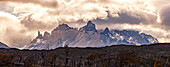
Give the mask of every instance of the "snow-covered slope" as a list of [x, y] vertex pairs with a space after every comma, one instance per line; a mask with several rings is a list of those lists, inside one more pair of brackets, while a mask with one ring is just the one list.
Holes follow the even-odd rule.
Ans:
[[109, 46], [115, 44], [113, 45], [126, 44], [130, 45], [131, 43], [126, 40], [121, 36], [119, 34], [110, 32], [108, 28], [107, 28], [104, 30], [105, 31], [100, 33], [100, 37], [101, 41], [106, 45], [104, 46]]
[[10, 48], [8, 46], [1, 42], [0, 43], [0, 48]]
[[148, 35], [144, 33], [139, 33], [139, 31], [129, 30], [121, 30], [123, 31], [117, 30], [113, 30], [112, 33], [119, 37], [123, 38], [128, 42], [132, 44], [130, 45], [139, 45], [146, 44], [159, 43], [158, 40], [150, 35]]
[[131, 45], [138, 45], [145, 44], [158, 43], [158, 40], [150, 35], [149, 35], [142, 33], [137, 32], [139, 31], [127, 30], [121, 30], [123, 31], [115, 30], [111, 30], [111, 31], [107, 28], [102, 32], [98, 32], [95, 27], [95, 23], [94, 25], [90, 20], [86, 25], [79, 29], [70, 27], [66, 24], [62, 24], [55, 28], [51, 33], [45, 32], [44, 35], [40, 34], [40, 32], [38, 32], [38, 36], [32, 41], [28, 47], [25, 48], [32, 49], [54, 49], [58, 47], [65, 47], [63, 46], [68, 45], [70, 47], [98, 47], [114, 45], [124, 44]]

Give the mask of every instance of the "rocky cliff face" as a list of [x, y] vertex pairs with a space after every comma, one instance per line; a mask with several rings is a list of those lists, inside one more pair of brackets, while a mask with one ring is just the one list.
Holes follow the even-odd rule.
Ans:
[[66, 24], [62, 24], [57, 27], [52, 31], [51, 30], [51, 34], [47, 32], [44, 33], [44, 35], [40, 34], [40, 32], [38, 32], [38, 36], [34, 39], [33, 40], [27, 48], [30, 49], [54, 49], [58, 47], [65, 47], [63, 46], [68, 45], [70, 47], [98, 47], [114, 45], [124, 44], [131, 45], [138, 45], [145, 44], [158, 43], [158, 40], [150, 35], [144, 34], [145, 33], [140, 33], [137, 31], [131, 31], [125, 30], [121, 31], [117, 30], [111, 30], [111, 31], [107, 28], [102, 32], [98, 32], [96, 29], [95, 24], [93, 24], [90, 20], [87, 24], [78, 30], [78, 29], [70, 27]]

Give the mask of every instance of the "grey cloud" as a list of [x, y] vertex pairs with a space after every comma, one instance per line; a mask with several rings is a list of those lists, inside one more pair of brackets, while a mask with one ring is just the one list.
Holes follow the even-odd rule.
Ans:
[[167, 6], [163, 8], [160, 10], [160, 18], [163, 25], [168, 26], [170, 25], [170, 9], [169, 11], [170, 7], [170, 6]]
[[32, 36], [30, 35], [26, 35], [26, 33], [29, 33], [25, 30], [16, 31], [15, 29], [8, 27], [10, 28], [6, 28], [6, 29], [7, 30], [2, 32], [6, 34], [3, 36], [4, 41], [5, 39], [8, 45], [9, 46], [15, 48], [20, 48], [24, 47], [24, 46], [29, 44], [32, 39]]
[[32, 38], [34, 35], [29, 35], [32, 34], [32, 33], [25, 28], [20, 22], [17, 17], [11, 14], [4, 12], [0, 12], [0, 35], [1, 33], [0, 37], [0, 41], [5, 43], [9, 45], [7, 46], [14, 47], [22, 47], [27, 44], [28, 44], [28, 43]]
[[104, 23], [102, 24], [111, 23], [115, 23], [119, 24], [126, 23], [133, 24], [137, 24], [141, 23], [142, 19], [140, 18], [133, 17], [129, 15], [126, 13], [119, 13], [119, 17], [113, 18], [115, 17], [108, 16], [108, 18], [106, 19], [100, 19], [100, 18], [93, 20], [95, 22], [100, 24]]
[[52, 30], [54, 28], [59, 24], [56, 22], [45, 22], [47, 23], [36, 20], [35, 21], [32, 17], [33, 14], [28, 14], [28, 16], [23, 16], [25, 17], [21, 18], [21, 24], [23, 24], [28, 30], [37, 31], [39, 30], [40, 31]]
[[31, 3], [40, 5], [44, 7], [49, 7], [56, 8], [58, 6], [58, 2], [55, 0], [0, 0], [0, 2], [10, 2], [23, 3]]
[[114, 23], [115, 24], [125, 24], [123, 23], [130, 24], [141, 24], [139, 23], [145, 24], [149, 24], [153, 23], [151, 24], [156, 23], [156, 16], [151, 15], [146, 13], [142, 15], [142, 13], [140, 14], [141, 13], [136, 14], [138, 13], [134, 14], [136, 13], [131, 14], [131, 12], [125, 12], [127, 13], [123, 12], [125, 13], [118, 13], [119, 17], [113, 17], [109, 15], [108, 15], [107, 19], [102, 19], [98, 18], [94, 20], [93, 21], [99, 24], [108, 24], [106, 23], [110, 24]]
[[157, 7], [157, 11], [158, 10], [165, 6], [170, 5], [169, 0], [151, 0], [151, 2], [155, 7], [156, 9]]
[[[142, 7], [144, 6], [140, 6], [145, 3], [145, 1], [140, 2], [140, 1], [130, 3], [128, 2], [124, 2], [108, 0], [84, 0], [80, 1], [78, 0], [74, 0], [72, 1], [68, 1], [68, 3], [66, 3], [63, 1], [57, 1], [59, 2], [58, 5], [59, 5], [58, 8], [53, 9], [43, 9], [45, 10], [47, 10], [43, 12], [45, 13], [49, 13], [41, 16], [42, 17], [49, 17], [53, 19], [48, 19], [46, 20], [53, 21], [60, 21], [73, 22], [81, 20], [85, 21], [92, 20], [101, 19], [101, 22], [104, 18], [106, 21], [108, 17], [108, 22], [113, 22], [111, 21], [118, 23], [125, 23], [134, 24], [138, 24], [142, 22], [143, 23], [150, 23], [154, 22], [153, 19], [154, 21], [156, 17], [155, 17], [150, 14], [146, 12], [143, 11], [147, 9]], [[18, 10], [20, 12], [26, 12], [23, 10], [21, 10], [25, 8], [22, 8]], [[105, 11], [109, 11], [110, 13], [109, 18], [107, 12]], [[41, 22], [45, 21], [44, 20], [44, 19], [39, 18], [37, 19], [42, 20]], [[118, 18], [113, 15], [120, 15], [120, 16]], [[38, 13], [36, 14], [42, 13], [41, 11], [39, 12], [39, 11], [34, 13]], [[44, 8], [40, 8], [39, 10], [44, 10], [42, 9]], [[138, 3], [141, 5], [137, 5]], [[133, 6], [136, 4], [137, 6]], [[29, 12], [31, 10], [30, 8]], [[40, 0], [35, 0], [38, 1]], [[54, 1], [56, 0], [52, 0]], [[123, 6], [122, 4], [123, 2]], [[17, 9], [15, 10], [17, 11]], [[33, 8], [32, 10], [34, 10]], [[34, 3], [34, 0], [33, 1]]]

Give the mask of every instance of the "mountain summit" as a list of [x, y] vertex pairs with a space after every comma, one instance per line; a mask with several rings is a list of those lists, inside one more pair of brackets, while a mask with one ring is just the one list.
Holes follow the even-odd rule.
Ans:
[[108, 35], [109, 37], [109, 35], [113, 36], [113, 35], [109, 30], [107, 26], [104, 31], [99, 34]]
[[85, 27], [80, 28], [80, 31], [85, 32], [91, 31], [96, 32], [97, 32], [95, 25], [96, 24], [94, 24], [90, 21], [88, 21], [87, 25], [83, 26]]
[[84, 26], [79, 29], [70, 27], [66, 24], [62, 24], [57, 27], [52, 31], [51, 30], [51, 34], [47, 32], [44, 33], [44, 35], [40, 34], [40, 32], [38, 32], [38, 36], [34, 39], [33, 40], [27, 48], [30, 49], [54, 49], [58, 47], [65, 47], [63, 46], [68, 45], [70, 47], [101, 47], [113, 45], [127, 44], [128, 45], [140, 45], [147, 44], [158, 43], [158, 40], [150, 35], [143, 33], [139, 33], [138, 31], [130, 30], [108, 30], [110, 29], [106, 27], [104, 31], [102, 32], [98, 32], [96, 29], [95, 24], [90, 21], [88, 21], [88, 23]]
[[62, 24], [60, 25], [55, 29], [58, 30], [65, 30], [74, 29], [70, 27], [66, 24]]

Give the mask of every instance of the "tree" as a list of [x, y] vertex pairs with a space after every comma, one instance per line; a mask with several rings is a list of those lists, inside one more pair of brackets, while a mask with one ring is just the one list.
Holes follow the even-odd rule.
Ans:
[[14, 55], [6, 54], [0, 54], [0, 65], [3, 66], [7, 66], [8, 64], [12, 64], [13, 56]]
[[55, 52], [50, 52], [50, 56], [48, 56], [50, 60], [50, 64], [51, 63], [53, 67], [56, 67], [56, 63], [57, 55]]
[[83, 65], [82, 62], [82, 56], [80, 56], [80, 61], [79, 59], [78, 67], [81, 67]]
[[135, 51], [131, 50], [124, 50], [120, 51], [117, 55], [114, 60], [116, 61], [114, 61], [117, 67], [122, 67], [130, 65], [134, 65], [137, 61], [137, 54], [136, 56]]
[[155, 64], [154, 62], [154, 67], [163, 67], [163, 65], [162, 65], [160, 60], [156, 60]]
[[37, 60], [35, 60], [34, 56], [30, 56], [26, 57], [26, 59], [24, 61], [24, 66], [28, 67], [32, 66], [32, 65], [37, 63]]
[[69, 53], [70, 49], [68, 46], [68, 45], [67, 43], [64, 47], [65, 51], [65, 67], [67, 67], [68, 62], [69, 58], [68, 58], [70, 51]]
[[45, 55], [42, 51], [39, 56], [40, 56], [42, 62], [41, 63], [42, 66], [46, 65], [45, 64]]
[[87, 57], [87, 61], [88, 59], [87, 63], [88, 67], [98, 66], [102, 66], [105, 67], [106, 65], [104, 63], [106, 58], [104, 56], [108, 54], [106, 53], [97, 53], [93, 54]]
[[23, 55], [19, 54], [18, 55], [19, 59], [19, 63], [21, 63]]

